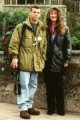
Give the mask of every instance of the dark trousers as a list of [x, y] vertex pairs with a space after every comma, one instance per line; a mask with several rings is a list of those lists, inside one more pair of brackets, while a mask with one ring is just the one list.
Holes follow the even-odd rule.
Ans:
[[64, 97], [63, 82], [63, 77], [62, 73], [58, 72], [60, 73], [56, 72], [46, 72], [45, 77], [46, 88], [47, 100], [48, 111], [50, 111], [54, 112], [56, 107], [58, 113], [61, 113], [62, 112], [63, 114], [64, 110]]

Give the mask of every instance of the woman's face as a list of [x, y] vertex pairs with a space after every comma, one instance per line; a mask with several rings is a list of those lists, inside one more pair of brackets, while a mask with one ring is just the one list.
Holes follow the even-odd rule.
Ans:
[[56, 22], [57, 20], [57, 12], [58, 11], [54, 10], [50, 12], [50, 19], [52, 22]]

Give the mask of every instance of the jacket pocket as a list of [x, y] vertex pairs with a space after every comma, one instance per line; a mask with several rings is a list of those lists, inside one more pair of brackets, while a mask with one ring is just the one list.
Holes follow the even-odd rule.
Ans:
[[32, 70], [33, 66], [32, 54], [28, 53], [24, 54], [22, 54], [20, 58], [20, 65], [21, 69], [26, 70]]
[[42, 70], [44, 67], [45, 63], [43, 58], [41, 57], [43, 56], [38, 55], [37, 57], [35, 54], [34, 63], [35, 69], [39, 71], [43, 71]]

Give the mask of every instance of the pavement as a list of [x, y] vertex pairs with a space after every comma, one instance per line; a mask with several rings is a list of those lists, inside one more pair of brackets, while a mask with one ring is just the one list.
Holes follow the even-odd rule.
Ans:
[[[6, 103], [0, 103], [0, 120], [24, 120], [20, 118], [19, 115], [19, 110], [17, 106], [17, 105]], [[39, 109], [41, 113], [39, 116], [35, 116], [31, 115], [31, 120], [80, 120], [80, 113], [66, 113], [65, 116], [61, 116], [55, 113], [56, 114], [51, 115], [47, 115], [46, 112], [48, 111], [40, 109]]]

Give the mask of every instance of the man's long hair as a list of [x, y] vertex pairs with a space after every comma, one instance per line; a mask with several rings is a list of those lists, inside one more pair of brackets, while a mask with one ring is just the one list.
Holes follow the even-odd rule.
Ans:
[[65, 29], [65, 27], [62, 16], [61, 17], [61, 13], [59, 9], [55, 7], [54, 8], [50, 8], [47, 13], [46, 18], [46, 22], [48, 31], [51, 32], [50, 29], [51, 31], [51, 27], [52, 23], [50, 19], [50, 13], [55, 10], [57, 12], [57, 16], [56, 27], [55, 26], [56, 33], [58, 33], [62, 35], [64, 35], [65, 31], [64, 27]]

